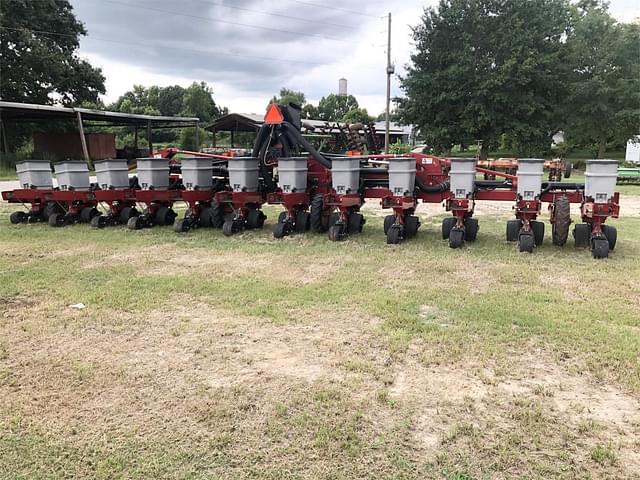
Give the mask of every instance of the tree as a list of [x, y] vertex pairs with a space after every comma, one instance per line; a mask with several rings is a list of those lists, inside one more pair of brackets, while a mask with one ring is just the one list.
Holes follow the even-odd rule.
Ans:
[[357, 107], [349, 110], [340, 120], [341, 122], [350, 123], [362, 123], [367, 124], [375, 120], [368, 113], [366, 108], [357, 108]]
[[413, 35], [417, 50], [412, 56], [407, 75], [400, 80], [407, 97], [400, 100], [400, 115], [404, 122], [418, 125], [427, 142], [438, 151], [447, 151], [455, 143], [471, 143], [482, 139], [482, 156], [486, 157], [489, 148], [496, 145], [504, 132], [513, 137], [520, 153], [537, 153], [551, 144], [550, 137], [558, 127], [558, 109], [564, 92], [565, 67], [563, 42], [569, 25], [569, 4], [564, 0], [541, 0], [534, 2], [523, 0], [441, 0], [438, 9], [426, 8], [421, 22], [414, 30]]
[[217, 118], [222, 115], [228, 113], [226, 108], [220, 109], [213, 99], [213, 92], [206, 82], [195, 82], [185, 90], [183, 98], [182, 107], [180, 114], [184, 116], [194, 116], [199, 118], [203, 122], [209, 122]]
[[2, 61], [0, 79], [0, 98], [7, 101], [50, 104], [58, 97], [64, 105], [77, 105], [85, 101], [97, 102], [99, 94], [105, 93], [104, 78], [100, 69], [92, 67], [88, 62], [79, 58], [76, 52], [79, 47], [79, 37], [87, 33], [82, 23], [78, 21], [68, 0], [51, 0], [44, 2], [36, 2], [29, 0], [3, 1], [0, 10], [0, 57]]
[[352, 94], [344, 96], [333, 94], [331, 94], [326, 97], [322, 97], [318, 105], [318, 119], [328, 121], [341, 121], [350, 110], [360, 108], [356, 99]]
[[157, 107], [161, 114], [165, 116], [177, 116], [183, 107], [183, 100], [185, 93], [185, 89], [179, 85], [175, 85], [161, 88], [158, 96]]
[[618, 24], [608, 13], [606, 3], [594, 0], [582, 0], [574, 8], [574, 28], [567, 41], [571, 69], [569, 94], [565, 102], [567, 122], [564, 129], [570, 143], [593, 150], [600, 159], [604, 156], [609, 142], [625, 143], [632, 135], [637, 134], [640, 123], [640, 40], [640, 24]]
[[274, 96], [270, 102], [284, 105], [288, 105], [290, 102], [302, 108], [306, 103], [305, 94], [302, 92], [294, 91], [283, 87], [280, 89], [279, 96]]

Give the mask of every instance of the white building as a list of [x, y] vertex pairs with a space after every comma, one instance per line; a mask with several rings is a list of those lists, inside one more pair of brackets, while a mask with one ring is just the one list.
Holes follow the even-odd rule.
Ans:
[[626, 148], [625, 161], [631, 163], [640, 164], [640, 135], [638, 135], [633, 138], [628, 140]]

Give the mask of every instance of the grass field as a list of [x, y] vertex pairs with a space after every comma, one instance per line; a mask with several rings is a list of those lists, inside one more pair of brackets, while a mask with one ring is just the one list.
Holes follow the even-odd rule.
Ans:
[[[532, 255], [520, 254], [502, 239], [510, 209], [480, 217], [479, 241], [453, 252], [439, 237], [440, 216], [424, 217], [420, 235], [399, 246], [385, 246], [380, 211], [369, 209], [364, 233], [337, 245], [312, 234], [275, 241], [269, 231], [278, 210], [269, 207], [267, 228], [225, 239], [220, 231], [202, 230], [179, 236], [167, 227], [131, 233], [120, 227], [98, 231], [82, 225], [55, 230], [43, 225], [8, 226], [9, 205], [0, 206], [0, 478], [173, 478], [340, 479], [361, 478], [469, 480], [491, 478], [638, 478], [640, 471], [640, 216], [638, 210], [612, 223], [619, 228], [618, 246], [608, 260], [593, 261], [588, 251], [546, 243]], [[79, 302], [87, 306], [80, 310], [68, 307]]]

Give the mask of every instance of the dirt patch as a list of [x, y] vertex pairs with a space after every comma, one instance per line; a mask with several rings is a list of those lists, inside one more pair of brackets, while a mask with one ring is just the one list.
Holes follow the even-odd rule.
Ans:
[[[137, 431], [153, 431], [167, 424], [179, 431], [198, 427], [191, 413], [207, 392], [251, 386], [259, 391], [270, 386], [301, 382], [341, 381], [355, 374], [344, 366], [356, 355], [364, 355], [375, 369], [384, 369], [383, 359], [371, 352], [384, 347], [374, 330], [379, 321], [349, 312], [301, 312], [299, 324], [276, 325], [249, 317], [232, 316], [191, 299], [181, 299], [170, 312], [155, 311], [141, 318], [124, 312], [115, 313], [83, 326], [51, 332], [16, 332], [4, 346], [6, 352], [0, 365], [0, 410], [19, 412], [47, 430], [76, 433], [91, 437], [107, 428], [135, 427]], [[83, 314], [63, 310], [59, 316]], [[279, 395], [281, 391], [277, 388], [271, 395]]]
[[206, 249], [175, 250], [168, 256], [165, 247], [157, 246], [150, 246], [127, 252], [110, 255], [93, 262], [87, 262], [83, 268], [97, 268], [105, 266], [130, 265], [142, 274], [155, 275], [196, 274], [212, 275], [219, 278], [236, 277], [238, 273], [249, 276], [253, 275], [286, 278], [301, 284], [308, 284], [321, 281], [329, 277], [343, 266], [336, 258], [324, 257], [294, 256], [264, 252], [254, 255], [248, 255], [244, 252], [228, 251], [213, 251]]
[[[530, 354], [508, 357], [508, 369], [495, 370], [482, 364], [460, 364], [434, 367], [423, 364], [424, 346], [417, 344], [408, 349], [406, 356], [397, 368], [390, 393], [395, 399], [413, 402], [416, 406], [415, 439], [427, 455], [434, 459], [455, 445], [459, 448], [475, 448], [486, 440], [494, 444], [501, 443], [501, 437], [524, 444], [537, 435], [547, 435], [549, 449], [560, 448], [562, 444], [552, 445], [561, 437], [571, 438], [574, 444], [570, 453], [580, 468], [600, 476], [592, 458], [592, 450], [602, 444], [613, 451], [621, 477], [633, 477], [640, 469], [640, 400], [614, 386], [596, 382], [591, 376], [571, 373], [556, 363], [546, 354]], [[510, 430], [517, 433], [518, 440], [511, 438]]]

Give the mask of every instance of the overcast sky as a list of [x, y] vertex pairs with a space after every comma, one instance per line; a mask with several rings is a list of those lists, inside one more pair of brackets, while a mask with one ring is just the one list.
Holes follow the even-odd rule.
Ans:
[[[305, 92], [309, 101], [316, 103], [322, 96], [337, 92], [339, 77], [348, 78], [348, 89], [373, 116], [384, 111], [386, 84], [386, 13], [392, 12], [392, 58], [398, 74], [408, 61], [412, 46], [410, 26], [418, 23], [424, 6], [437, 4], [437, 0], [352, 0], [348, 1], [292, 0], [71, 0], [79, 19], [86, 24], [89, 36], [82, 38], [80, 54], [94, 65], [101, 67], [106, 78], [107, 93], [104, 98], [107, 103], [116, 99], [135, 84], [164, 86], [177, 84], [186, 86], [195, 81], [205, 81], [213, 87], [215, 102], [236, 112], [261, 113], [267, 101], [283, 87]], [[618, 20], [629, 21], [640, 16], [638, 0], [611, 0], [609, 9]], [[394, 77], [392, 95], [400, 93], [398, 80]]]

